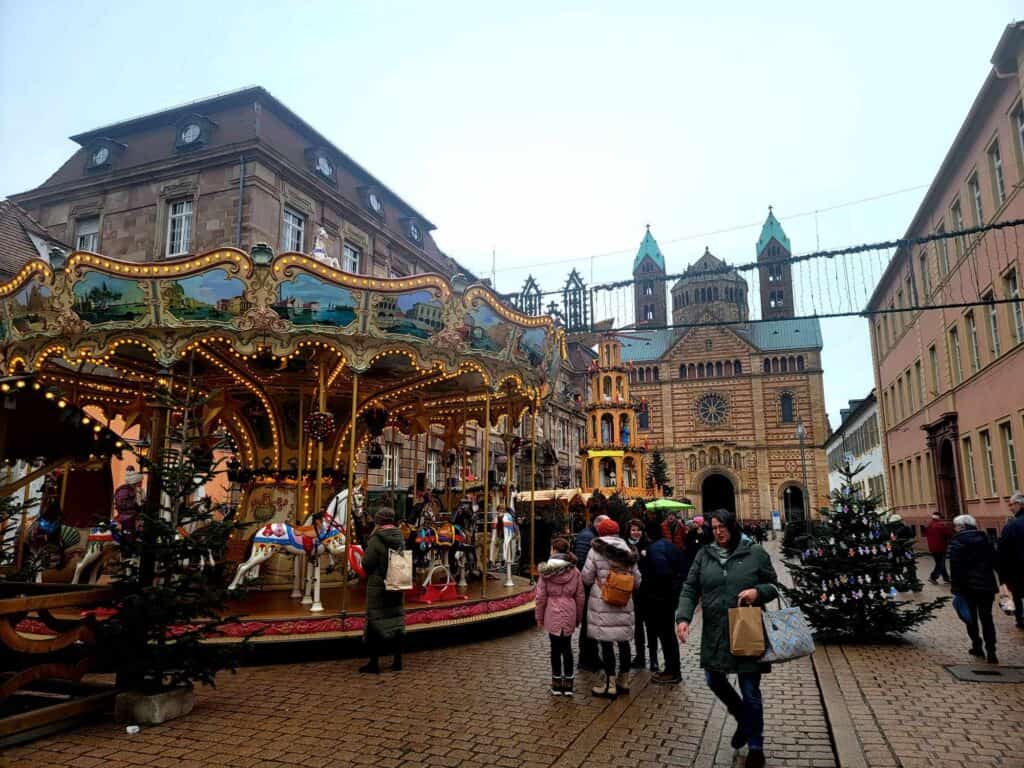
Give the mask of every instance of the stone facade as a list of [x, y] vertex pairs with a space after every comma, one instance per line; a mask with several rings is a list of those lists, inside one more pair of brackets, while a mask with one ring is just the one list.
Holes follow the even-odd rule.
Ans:
[[[632, 394], [649, 402], [648, 428], [638, 431], [638, 442], [649, 450], [660, 450], [668, 464], [674, 497], [688, 497], [703, 514], [721, 506], [733, 508], [742, 519], [768, 521], [773, 510], [780, 511], [784, 520], [801, 515], [805, 498], [812, 514], [828, 503], [829, 488], [824, 444], [829, 432], [824, 400], [820, 326], [816, 320], [779, 319], [762, 322], [748, 321], [747, 283], [725, 263], [706, 252], [672, 288], [674, 314], [681, 329], [640, 332], [624, 340], [623, 359], [631, 368]], [[802, 451], [797, 425], [804, 429]], [[777, 242], [770, 236], [764, 248]]]
[[[1021, 487], [1024, 432], [1024, 310], [1021, 303], [1024, 263], [1014, 230], [995, 230], [973, 236], [948, 238], [898, 249], [869, 302], [868, 309], [879, 313], [870, 319], [874, 372], [884, 429], [883, 450], [894, 509], [910, 524], [921, 527], [935, 510], [947, 519], [964, 512], [974, 515], [983, 529], [997, 531], [1007, 519], [1007, 498]], [[1024, 108], [1020, 96], [1024, 77], [1024, 22], [1008, 25], [992, 58], [993, 66], [904, 236], [911, 239], [1024, 218]]]

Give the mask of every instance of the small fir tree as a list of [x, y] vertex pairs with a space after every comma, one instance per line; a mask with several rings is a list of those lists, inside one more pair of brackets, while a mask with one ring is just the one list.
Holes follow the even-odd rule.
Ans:
[[903, 535], [903, 525], [878, 508], [879, 499], [864, 497], [853, 485], [853, 479], [863, 466], [852, 469], [844, 467], [842, 487], [831, 494], [832, 506], [810, 533], [794, 538], [794, 547], [786, 552], [785, 558], [795, 587], [782, 589], [790, 601], [802, 610], [820, 638], [865, 641], [877, 641], [895, 637], [928, 620], [949, 598], [945, 597], [922, 603], [898, 599], [898, 594], [921, 589], [912, 541]]
[[[217, 671], [236, 667], [236, 657], [230, 646], [204, 644], [202, 640], [216, 633], [222, 624], [234, 619], [225, 616], [228, 596], [223, 558], [230, 534], [238, 528], [232, 510], [216, 517], [207, 498], [196, 499], [197, 491], [221, 471], [196, 435], [186, 435], [175, 445], [159, 453], [153, 460], [141, 460], [150, 488], [159, 487], [161, 503], [146, 506], [139, 518], [139, 531], [134, 535], [120, 536], [118, 562], [112, 584], [116, 594], [113, 616], [98, 623], [101, 647], [108, 651], [121, 688], [151, 693], [179, 686], [191, 687], [196, 681], [212, 685]], [[201, 401], [183, 404], [182, 410], [198, 411]]]
[[649, 484], [661, 490], [669, 483], [669, 476], [668, 467], [666, 462], [660, 451], [656, 450], [652, 452], [648, 475]]

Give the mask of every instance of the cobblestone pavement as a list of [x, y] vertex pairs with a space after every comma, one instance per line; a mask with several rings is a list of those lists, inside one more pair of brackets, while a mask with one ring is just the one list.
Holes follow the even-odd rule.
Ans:
[[[632, 694], [612, 702], [588, 695], [595, 675], [580, 673], [573, 699], [548, 695], [548, 639], [537, 629], [477, 644], [408, 654], [405, 671], [366, 678], [355, 671], [361, 660], [340, 660], [244, 669], [221, 678], [216, 690], [202, 689], [193, 715], [131, 736], [112, 724], [94, 724], [8, 750], [0, 762], [13, 768], [155, 766], [162, 768], [201, 766], [405, 766], [610, 767], [697, 766], [701, 768], [742, 765], [742, 757], [727, 744], [734, 725], [704, 685], [698, 662], [698, 621], [683, 654], [684, 685], [664, 687], [651, 684], [646, 672], [636, 673]], [[1024, 685], [956, 683], [942, 665], [968, 661], [962, 627], [949, 610], [902, 646], [819, 648], [817, 666], [834, 675], [834, 695], [845, 704], [860, 765], [940, 768], [971, 765], [1023, 766]], [[779, 666], [763, 682], [766, 711], [766, 748], [769, 765], [799, 768], [837, 766], [824, 705], [810, 659]], [[1024, 663], [1024, 632], [1017, 636], [1011, 620], [999, 615], [1000, 655], [1006, 664]], [[946, 589], [927, 586], [924, 597]]]

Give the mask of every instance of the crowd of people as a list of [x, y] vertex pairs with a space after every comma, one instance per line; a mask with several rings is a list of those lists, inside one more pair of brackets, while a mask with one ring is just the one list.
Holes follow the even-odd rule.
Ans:
[[[602, 513], [575, 536], [572, 545], [563, 537], [552, 540], [549, 559], [540, 565], [536, 605], [536, 621], [549, 635], [551, 654], [551, 695], [575, 694], [575, 668], [597, 672], [600, 676], [590, 693], [603, 697], [616, 697], [630, 693], [630, 669], [649, 666], [654, 684], [671, 685], [681, 683], [680, 644], [688, 640], [691, 622], [698, 603], [702, 606], [701, 663], [709, 689], [723, 702], [737, 724], [731, 742], [733, 748], [749, 747], [745, 765], [749, 768], [764, 766], [763, 707], [760, 689], [761, 675], [770, 668], [756, 657], [734, 656], [730, 649], [728, 612], [735, 605], [763, 605], [777, 596], [776, 575], [769, 556], [750, 533], [742, 531], [734, 512], [716, 509], [707, 520], [697, 515], [690, 524], [670, 512], [662, 522], [653, 514], [629, 520], [624, 526]], [[571, 639], [578, 627], [580, 631], [578, 664], [574, 667]], [[728, 674], [737, 674], [739, 691], [728, 682]]]

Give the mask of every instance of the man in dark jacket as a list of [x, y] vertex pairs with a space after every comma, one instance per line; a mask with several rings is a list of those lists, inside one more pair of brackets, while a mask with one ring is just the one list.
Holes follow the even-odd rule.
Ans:
[[1024, 493], [1017, 491], [1010, 497], [1009, 508], [1013, 518], [1004, 525], [998, 544], [998, 570], [1003, 583], [1010, 589], [1013, 598], [1017, 629], [1024, 629]]
[[[591, 586], [585, 586], [585, 603], [579, 643], [580, 646], [578, 668], [587, 671], [599, 671], [602, 667], [598, 651], [598, 642], [588, 636], [587, 630], [588, 626], [587, 605], [588, 606]], [[573, 554], [575, 555], [577, 568], [582, 571], [590, 551], [593, 540], [597, 537], [596, 525], [601, 519], [606, 519], [607, 515], [599, 515], [585, 528], [576, 535], [573, 542]]]
[[935, 565], [929, 577], [929, 581], [933, 584], [937, 584], [940, 577], [949, 583], [950, 579], [945, 566], [947, 549], [953, 533], [948, 524], [942, 520], [938, 512], [932, 514], [932, 519], [926, 527], [925, 532], [929, 551], [935, 561]]
[[665, 669], [652, 675], [652, 681], [661, 684], [677, 684], [681, 682], [680, 653], [674, 625], [674, 612], [685, 575], [683, 571], [683, 553], [669, 540], [663, 537], [662, 527], [654, 521], [647, 524], [646, 533], [650, 541], [647, 556], [646, 571], [643, 575], [642, 587], [646, 589], [647, 611], [645, 615], [648, 637], [653, 638], [651, 652], [652, 669], [656, 669], [657, 643], [661, 644], [665, 662]]
[[962, 601], [965, 605], [957, 611], [967, 616], [966, 623], [967, 631], [972, 643], [969, 653], [974, 656], [982, 657], [982, 641], [977, 627], [979, 618], [985, 643], [987, 662], [998, 663], [996, 655], [996, 634], [992, 614], [994, 596], [998, 590], [995, 575], [995, 553], [986, 535], [977, 529], [975, 518], [969, 515], [959, 515], [954, 520], [955, 533], [949, 546], [950, 571], [952, 575], [951, 586], [955, 602]]

